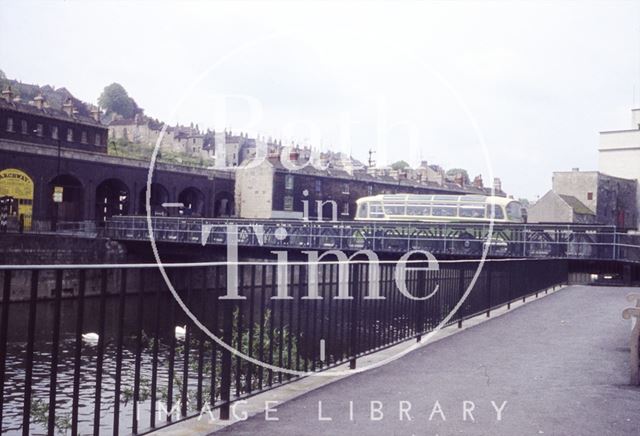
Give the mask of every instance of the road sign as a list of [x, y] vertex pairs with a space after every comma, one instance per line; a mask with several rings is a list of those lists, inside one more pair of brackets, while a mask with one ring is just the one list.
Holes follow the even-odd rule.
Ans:
[[55, 186], [54, 188], [53, 197], [53, 201], [56, 203], [61, 203], [63, 200], [63, 187], [59, 186]]

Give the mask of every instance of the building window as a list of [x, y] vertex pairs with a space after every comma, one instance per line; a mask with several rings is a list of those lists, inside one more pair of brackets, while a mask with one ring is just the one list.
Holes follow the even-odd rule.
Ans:
[[87, 139], [87, 133], [86, 131], [82, 131], [81, 134], [81, 141], [83, 144], [87, 144], [88, 140]]
[[342, 215], [349, 215], [349, 202], [344, 202], [346, 203], [343, 203], [342, 211]]
[[588, 192], [587, 195], [587, 199], [589, 200], [593, 200], [593, 192]]
[[315, 183], [315, 192], [317, 193], [321, 193], [322, 189], [322, 181], [320, 180], [316, 180]]
[[14, 132], [14, 122], [13, 118], [9, 117], [8, 119], [7, 117], [6, 130], [9, 132]]
[[101, 135], [98, 133], [96, 133], [95, 138], [95, 146], [100, 146], [101, 144]]
[[51, 135], [52, 139], [58, 139], [58, 126], [51, 126]]
[[288, 190], [293, 190], [294, 186], [294, 176], [289, 174], [285, 176], [285, 189]]
[[350, 192], [350, 188], [348, 183], [344, 183], [343, 185], [342, 192], [344, 194], [349, 194]]
[[68, 130], [67, 128], [67, 142], [72, 142], [73, 140], [73, 131], [70, 127]]
[[39, 123], [38, 123], [36, 127], [36, 132], [37, 136], [38, 136], [42, 137], [44, 129], [43, 128], [43, 124]]
[[21, 133], [25, 135], [28, 134], [28, 124], [26, 120], [22, 120], [21, 123]]
[[369, 196], [373, 195], [373, 187], [372, 185], [368, 185], [367, 188], [367, 195]]
[[287, 211], [292, 211], [293, 209], [293, 196], [292, 196], [289, 195], [284, 197], [284, 210]]

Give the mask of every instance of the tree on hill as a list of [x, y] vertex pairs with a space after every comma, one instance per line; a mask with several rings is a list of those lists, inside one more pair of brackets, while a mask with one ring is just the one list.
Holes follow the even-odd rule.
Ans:
[[0, 80], [5, 80], [6, 78], [6, 76], [4, 72], [2, 72], [4, 71], [0, 69]]
[[99, 105], [107, 112], [113, 112], [118, 114], [127, 119], [133, 118], [135, 114], [141, 111], [134, 99], [130, 97], [122, 85], [116, 83], [112, 83], [104, 88], [104, 89], [98, 100]]
[[459, 168], [451, 168], [453, 169], [449, 169], [446, 173], [447, 176], [451, 178], [455, 178], [458, 174], [461, 174], [463, 178], [465, 184], [470, 184], [470, 179], [467, 170]]
[[409, 165], [406, 161], [402, 160], [399, 161], [392, 163], [391, 166], [392, 169], [397, 171], [398, 170], [403, 170], [409, 167]]

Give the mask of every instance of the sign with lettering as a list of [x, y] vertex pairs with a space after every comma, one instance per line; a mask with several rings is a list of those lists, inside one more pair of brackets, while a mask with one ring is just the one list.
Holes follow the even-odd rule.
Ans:
[[53, 196], [53, 200], [55, 203], [59, 203], [63, 202], [63, 194], [64, 188], [60, 186], [56, 186], [54, 187]]
[[24, 172], [18, 169], [12, 168], [8, 168], [0, 171], [0, 197], [6, 196], [11, 197], [17, 200], [18, 208], [18, 216], [23, 215], [25, 228], [27, 231], [31, 226], [32, 207], [33, 203], [34, 187], [33, 180]]

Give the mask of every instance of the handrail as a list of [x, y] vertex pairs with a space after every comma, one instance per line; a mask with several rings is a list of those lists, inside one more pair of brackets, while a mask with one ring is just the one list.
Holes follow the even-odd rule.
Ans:
[[[490, 235], [490, 226], [485, 223], [449, 223], [340, 221], [336, 222], [321, 221], [236, 219], [177, 217], [151, 217], [153, 235], [149, 235], [147, 216], [121, 216], [107, 219], [104, 235], [117, 240], [150, 240], [152, 236], [158, 242], [210, 245], [225, 245], [230, 225], [237, 226], [240, 246], [293, 247], [352, 250], [365, 249], [381, 252], [405, 252], [413, 248], [426, 248], [434, 253], [457, 254], [480, 257], [485, 243], [490, 245], [488, 254], [492, 256], [515, 257], [548, 257], [640, 262], [640, 234], [618, 232], [614, 226], [575, 225], [495, 224]], [[281, 235], [276, 232], [280, 227], [285, 230]], [[428, 248], [423, 244], [431, 244]]]

